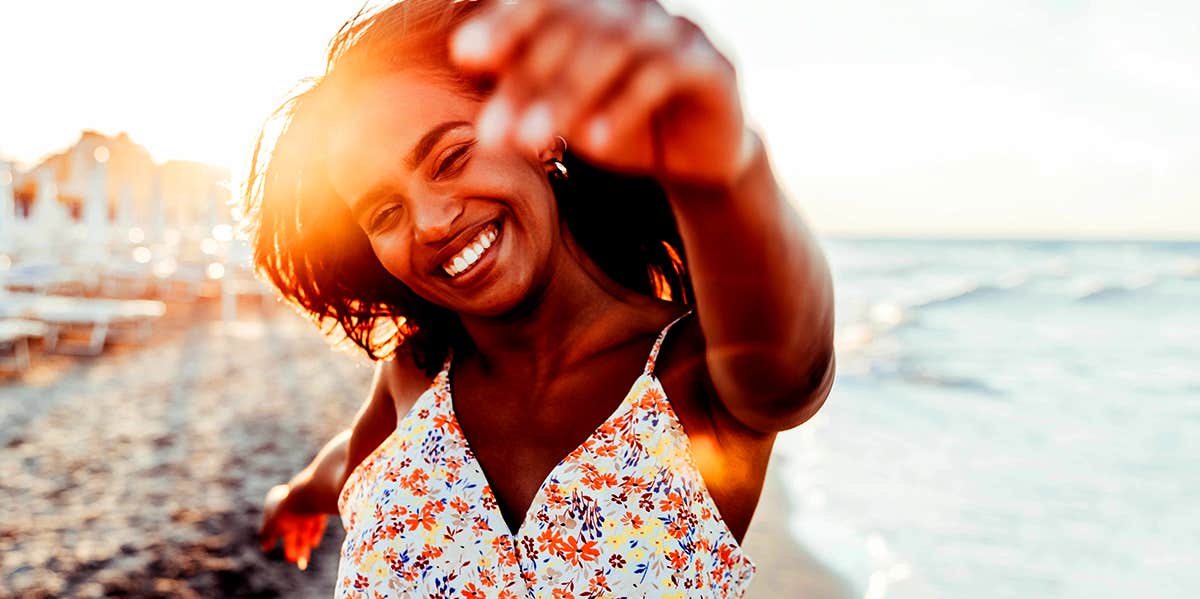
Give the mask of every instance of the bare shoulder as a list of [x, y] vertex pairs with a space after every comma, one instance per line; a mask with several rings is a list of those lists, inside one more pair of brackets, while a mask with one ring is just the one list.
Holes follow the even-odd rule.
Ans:
[[344, 475], [348, 476], [395, 431], [400, 417], [406, 414], [429, 383], [430, 379], [412, 361], [405, 353], [401, 352], [395, 359], [378, 362], [369, 393], [355, 417], [347, 447]]
[[431, 385], [432, 379], [423, 370], [419, 368], [406, 353], [401, 352], [397, 357], [380, 363], [378, 377], [384, 386], [393, 403], [395, 414], [402, 416], [410, 409], [417, 399]]

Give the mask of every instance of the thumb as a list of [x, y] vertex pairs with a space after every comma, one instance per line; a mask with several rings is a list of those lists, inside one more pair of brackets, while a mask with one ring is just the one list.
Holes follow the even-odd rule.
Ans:
[[268, 552], [276, 545], [278, 533], [277, 533], [274, 519], [264, 519], [258, 531], [258, 540], [263, 551]]

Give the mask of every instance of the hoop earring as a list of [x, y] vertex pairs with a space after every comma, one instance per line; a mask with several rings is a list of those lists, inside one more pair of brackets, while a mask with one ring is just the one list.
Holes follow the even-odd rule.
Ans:
[[554, 168], [549, 175], [552, 180], [564, 182], [568, 179], [568, 171], [566, 165], [561, 161], [556, 159], [552, 161], [552, 165]]

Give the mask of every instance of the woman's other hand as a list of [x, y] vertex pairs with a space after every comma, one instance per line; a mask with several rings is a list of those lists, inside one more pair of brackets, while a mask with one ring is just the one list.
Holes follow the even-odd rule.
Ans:
[[270, 551], [281, 538], [283, 542], [284, 553], [287, 560], [296, 564], [302, 570], [306, 569], [310, 558], [312, 549], [320, 543], [325, 530], [327, 514], [321, 513], [299, 512], [289, 500], [290, 494], [290, 485], [283, 484], [275, 486], [269, 490], [264, 501], [263, 519], [259, 532], [259, 541], [264, 552]]
[[653, 0], [524, 0], [517, 3], [499, 2], [466, 22], [451, 39], [451, 56], [463, 70], [495, 77], [496, 89], [479, 116], [479, 135], [483, 143], [513, 142], [539, 150], [555, 135], [564, 135], [574, 152], [605, 168], [658, 177], [664, 184], [677, 182], [730, 185], [747, 169], [757, 150], [757, 138], [746, 130], [734, 68], [693, 22], [671, 15]]

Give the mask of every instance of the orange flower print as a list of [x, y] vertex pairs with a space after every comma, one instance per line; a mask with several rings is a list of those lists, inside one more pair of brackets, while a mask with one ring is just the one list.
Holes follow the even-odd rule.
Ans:
[[572, 536], [568, 536], [567, 541], [559, 543], [558, 551], [566, 561], [573, 565], [578, 566], [587, 561], [592, 561], [600, 556], [596, 541], [589, 541], [580, 545], [578, 537]]
[[588, 594], [594, 596], [598, 595], [603, 592], [610, 592], [611, 590], [605, 575], [601, 571], [597, 571], [596, 575], [589, 580]]
[[658, 411], [659, 403], [666, 398], [656, 387], [648, 387], [640, 398], [638, 407], [643, 410], [652, 411]]
[[437, 522], [436, 516], [424, 510], [418, 512], [412, 513], [405, 521], [409, 531], [414, 531], [418, 528], [423, 528], [428, 531], [433, 529]]
[[595, 491], [608, 487], [616, 486], [617, 482], [616, 475], [612, 473], [605, 473], [593, 472], [585, 475], [581, 482], [589, 488]]
[[684, 501], [682, 496], [676, 492], [670, 492], [664, 499], [660, 500], [660, 510], [669, 513], [678, 513], [683, 506]]
[[688, 561], [687, 555], [679, 550], [673, 550], [667, 557], [672, 568], [679, 570], [686, 568]]
[[482, 585], [489, 587], [495, 586], [496, 583], [494, 570], [482, 568], [479, 571], [479, 578]]
[[474, 583], [468, 583], [462, 590], [462, 597], [465, 599], [486, 599], [486, 596], [483, 591], [477, 587]]
[[643, 524], [643, 521], [640, 516], [626, 511], [623, 517], [622, 516], [621, 522], [635, 529], [641, 528]]
[[547, 528], [537, 538], [538, 546], [538, 550], [542, 552], [551, 551], [557, 551], [557, 549], [562, 542], [558, 528]]
[[687, 535], [688, 529], [689, 529], [681, 518], [675, 518], [670, 521], [667, 526], [667, 531], [670, 536], [676, 539], [680, 539]]

